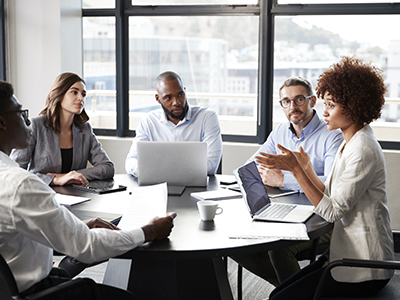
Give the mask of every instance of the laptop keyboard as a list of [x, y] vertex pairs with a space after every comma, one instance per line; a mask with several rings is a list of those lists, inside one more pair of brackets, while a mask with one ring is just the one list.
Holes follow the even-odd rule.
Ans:
[[274, 219], [282, 219], [293, 210], [296, 206], [297, 205], [283, 205], [275, 204], [273, 205], [272, 205], [261, 213], [260, 212], [259, 216]]

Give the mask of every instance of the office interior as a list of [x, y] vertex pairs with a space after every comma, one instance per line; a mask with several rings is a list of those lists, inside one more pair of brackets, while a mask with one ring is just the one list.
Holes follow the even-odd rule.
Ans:
[[[30, 116], [36, 116], [44, 105], [46, 96], [55, 77], [62, 72], [70, 71], [85, 76], [83, 68], [82, 13], [82, 0], [3, 0], [2, 3], [5, 10], [4, 19], [6, 38], [5, 48], [6, 60], [6, 80], [10, 81], [15, 87], [15, 94], [23, 106], [30, 109]], [[400, 163], [400, 142], [393, 141], [384, 151], [387, 169], [388, 195], [388, 203], [394, 232], [400, 232], [400, 204], [396, 187], [399, 176], [397, 168]], [[261, 141], [252, 140], [248, 142], [227, 138], [223, 142], [222, 174], [232, 174], [233, 170], [242, 164], [259, 148]], [[100, 141], [116, 167], [116, 173], [124, 173], [124, 161], [132, 140], [132, 136], [121, 137], [97, 134]], [[260, 0], [261, 4], [253, 0], [255, 6], [267, 6], [277, 2]], [[398, 5], [394, 4], [393, 13], [400, 13]], [[398, 122], [392, 126], [396, 129], [400, 127]], [[259, 106], [266, 109], [268, 106], [263, 105]], [[339, 4], [345, 9], [346, 4]], [[384, 30], [393, 31], [389, 27]], [[270, 127], [266, 125], [267, 132]], [[396, 137], [395, 132], [391, 136]], [[400, 98], [400, 93], [396, 96]]]

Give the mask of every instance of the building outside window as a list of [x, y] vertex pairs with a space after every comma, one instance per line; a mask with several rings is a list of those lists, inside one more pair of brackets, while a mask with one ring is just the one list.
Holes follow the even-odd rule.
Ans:
[[[296, 75], [306, 77], [315, 86], [320, 73], [344, 55], [352, 55], [371, 62], [383, 70], [388, 91], [382, 118], [371, 124], [379, 141], [400, 141], [400, 33], [393, 28], [400, 28], [400, 4], [390, 4], [386, 1], [311, 1], [280, 0], [276, 1], [256, 0], [231, 1], [227, 0], [152, 1], [154, 12], [148, 14], [146, 1], [133, 0], [128, 4], [134, 6], [140, 13], [127, 12], [128, 40], [127, 47], [129, 87], [129, 122], [128, 131], [133, 133], [141, 117], [149, 111], [160, 107], [154, 98], [155, 91], [154, 80], [159, 73], [171, 69], [180, 74], [187, 89], [189, 104], [210, 107], [218, 113], [224, 139], [242, 142], [250, 141], [262, 143], [268, 134], [262, 128], [272, 128], [286, 119], [279, 105], [278, 88], [285, 78]], [[95, 128], [116, 130], [118, 121], [117, 102], [116, 17], [105, 15], [114, 13], [115, 1], [97, 1], [83, 0], [84, 77], [88, 87], [87, 109]], [[351, 14], [346, 11], [348, 5], [363, 13]], [[96, 16], [86, 13], [94, 8], [101, 13]], [[322, 100], [317, 103], [317, 112], [322, 113]], [[270, 24], [274, 25], [270, 34], [266, 33]], [[271, 56], [271, 61], [265, 58], [264, 53]], [[273, 22], [265, 22], [265, 18], [272, 18]], [[386, 9], [386, 5], [393, 5], [392, 10]], [[241, 12], [234, 11], [235, 4]], [[171, 7], [175, 9], [176, 15], [171, 12]], [[214, 6], [217, 13], [212, 13]]]

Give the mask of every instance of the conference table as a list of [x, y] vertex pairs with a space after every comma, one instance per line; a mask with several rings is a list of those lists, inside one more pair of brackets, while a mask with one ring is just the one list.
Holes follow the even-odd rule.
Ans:
[[[187, 187], [181, 196], [168, 196], [168, 211], [173, 211], [177, 213], [174, 223], [174, 227], [168, 239], [154, 241], [136, 248], [118, 257], [109, 260], [103, 283], [130, 290], [140, 299], [233, 299], [227, 275], [226, 256], [261, 252], [289, 246], [303, 241], [295, 240], [269, 239], [235, 239], [229, 238], [228, 233], [231, 228], [251, 221], [250, 215], [242, 198], [223, 200], [218, 201], [223, 210], [222, 214], [216, 216], [214, 221], [201, 221], [196, 204], [199, 200], [190, 196], [190, 193], [208, 190], [219, 190], [221, 186], [217, 175], [208, 177], [208, 187]], [[137, 178], [126, 174], [118, 174], [113, 178], [116, 183], [127, 186], [127, 190], [113, 193], [99, 195], [74, 189], [70, 186], [60, 187], [54, 187], [55, 191], [62, 194], [90, 197], [91, 200], [77, 205], [71, 206], [70, 210], [81, 219], [88, 219], [94, 217], [100, 217], [109, 221], [122, 215], [126, 206], [132, 199], [138, 185]], [[314, 214], [305, 223], [309, 239], [315, 239], [332, 230], [333, 224], [327, 222], [319, 216]], [[303, 193], [276, 198], [272, 201], [280, 202], [311, 205]]]

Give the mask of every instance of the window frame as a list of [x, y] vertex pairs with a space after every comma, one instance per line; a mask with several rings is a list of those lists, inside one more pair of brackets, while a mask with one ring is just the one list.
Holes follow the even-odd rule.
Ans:
[[[259, 15], [259, 59], [258, 74], [257, 119], [257, 136], [231, 135], [222, 134], [222, 140], [229, 142], [254, 143], [263, 144], [272, 130], [273, 114], [273, 93], [274, 55], [274, 21], [276, 16], [323, 15], [363, 15], [400, 14], [400, 3], [328, 4], [277, 4], [277, 0], [259, 0], [258, 4], [244, 5], [223, 4], [213, 5], [132, 5], [130, 0], [116, 0], [116, 9], [94, 9], [90, 8], [82, 9], [82, 17], [116, 17], [116, 86], [117, 130], [103, 129], [94, 129], [95, 134], [122, 137], [135, 137], [135, 130], [129, 130], [129, 103], [123, 99], [129, 99], [129, 64], [125, 63], [129, 60], [129, 44], [128, 21], [129, 17], [158, 16], [234, 16]], [[383, 149], [389, 149], [400, 150], [400, 142], [392, 141], [379, 141]]]

